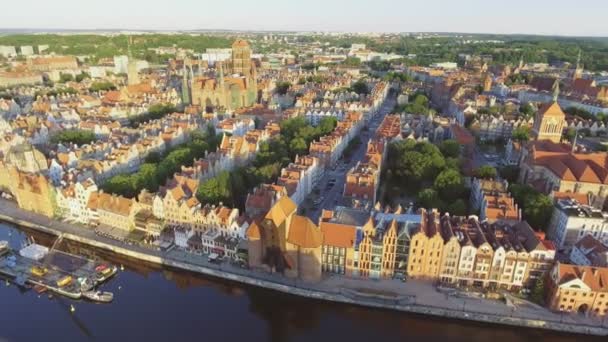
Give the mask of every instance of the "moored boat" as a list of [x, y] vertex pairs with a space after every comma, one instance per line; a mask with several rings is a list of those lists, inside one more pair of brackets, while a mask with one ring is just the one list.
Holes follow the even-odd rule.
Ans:
[[0, 256], [1, 256], [9, 252], [9, 245], [8, 241], [2, 240], [0, 240]]
[[113, 293], [109, 292], [97, 291], [90, 291], [86, 292], [83, 292], [82, 295], [86, 298], [90, 300], [99, 302], [108, 303], [112, 301], [113, 299]]

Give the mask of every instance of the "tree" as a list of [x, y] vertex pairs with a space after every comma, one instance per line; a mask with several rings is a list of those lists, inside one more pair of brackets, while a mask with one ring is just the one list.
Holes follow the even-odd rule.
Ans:
[[413, 101], [405, 105], [403, 109], [406, 113], [423, 114], [429, 114], [429, 101], [427, 96], [418, 92], [414, 97]]
[[449, 212], [452, 215], [463, 216], [467, 214], [467, 207], [466, 202], [462, 199], [457, 199], [457, 200], [448, 205], [448, 206], [445, 211]]
[[289, 82], [278, 82], [276, 86], [276, 90], [274, 91], [280, 95], [286, 95], [291, 86], [291, 83]]
[[512, 136], [513, 140], [521, 142], [528, 141], [529, 139], [529, 127], [525, 126], [520, 126], [518, 127], [512, 131]]
[[369, 92], [369, 90], [367, 84], [364, 80], [360, 79], [351, 85], [351, 90], [356, 93], [360, 95], [365, 94], [363, 95], [367, 95]]
[[442, 142], [439, 146], [439, 148], [444, 157], [449, 158], [458, 158], [460, 155], [460, 144], [455, 140], [450, 139]]
[[59, 83], [63, 83], [70, 82], [74, 81], [74, 76], [71, 74], [67, 74], [61, 73]]
[[417, 198], [418, 206], [424, 208], [440, 208], [444, 205], [440, 198], [436, 190], [432, 188], [424, 189], [418, 193]]
[[361, 63], [361, 61], [359, 58], [355, 57], [348, 57], [341, 63], [344, 65], [354, 67], [360, 67]]
[[116, 90], [116, 87], [112, 82], [108, 81], [97, 81], [99, 82], [94, 82], [89, 89], [92, 92], [107, 91], [112, 90]]
[[199, 202], [206, 204], [213, 204], [217, 205], [221, 202], [226, 203], [230, 200], [231, 196], [230, 173], [223, 171], [216, 176], [200, 184], [196, 195]]
[[94, 132], [75, 129], [71, 130], [65, 130], [58, 133], [52, 136], [50, 140], [53, 143], [57, 144], [62, 143], [62, 144], [71, 143], [75, 144], [80, 145], [88, 144], [96, 140]]
[[499, 171], [500, 177], [506, 180], [510, 183], [515, 183], [517, 180], [519, 176], [519, 167], [515, 165], [508, 165], [499, 169]]
[[565, 137], [568, 141], [573, 142], [575, 137], [577, 133], [576, 129], [571, 127], [570, 128], [569, 127], [565, 133], [564, 132]]
[[528, 185], [514, 184], [510, 184], [509, 189], [515, 200], [522, 209], [524, 219], [535, 229], [546, 231], [548, 227], [547, 225], [550, 220], [553, 209], [553, 202], [550, 197], [539, 192]]
[[461, 174], [457, 170], [451, 169], [446, 169], [439, 174], [435, 180], [434, 185], [434, 189], [438, 192], [440, 196], [444, 201], [449, 202], [457, 199], [461, 196], [464, 191], [464, 183]]
[[520, 111], [524, 116], [528, 118], [533, 116], [535, 112], [535, 110], [533, 106], [529, 103], [527, 103], [520, 106]]
[[537, 303], [538, 304], [543, 305], [545, 301], [545, 286], [544, 277], [540, 276], [542, 277], [537, 278], [534, 284], [534, 286], [531, 292], [530, 296], [533, 302]]
[[497, 170], [493, 167], [488, 165], [485, 165], [478, 168], [474, 171], [475, 176], [479, 178], [489, 179], [493, 179], [496, 178], [497, 174]]
[[306, 142], [303, 138], [297, 137], [292, 140], [289, 144], [289, 148], [290, 148], [292, 154], [297, 155], [304, 155], [308, 152], [308, 147]]
[[75, 81], [80, 83], [82, 81], [85, 79], [90, 79], [91, 77], [92, 76], [88, 73], [83, 71], [75, 77]]

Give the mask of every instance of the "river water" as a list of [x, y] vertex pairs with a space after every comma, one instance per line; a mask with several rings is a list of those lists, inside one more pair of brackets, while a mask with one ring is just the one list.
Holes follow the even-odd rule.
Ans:
[[[124, 270], [101, 288], [115, 293], [115, 300], [110, 304], [98, 304], [42, 295], [0, 281], [0, 341], [109, 341], [139, 340], [154, 341], [334, 341], [399, 341], [428, 339], [432, 341], [443, 339], [450, 341], [581, 341], [590, 341], [594, 338], [554, 333], [536, 330], [495, 326], [416, 315], [327, 303], [295, 297], [180, 271], [165, 269], [139, 261], [127, 259], [64, 240], [57, 248], [65, 251], [105, 260], [124, 266]], [[36, 242], [48, 246], [52, 245], [53, 237], [0, 223], [0, 240], [8, 240], [14, 248], [19, 248], [27, 237], [33, 237]], [[76, 308], [75, 312], [70, 313], [70, 304]]]

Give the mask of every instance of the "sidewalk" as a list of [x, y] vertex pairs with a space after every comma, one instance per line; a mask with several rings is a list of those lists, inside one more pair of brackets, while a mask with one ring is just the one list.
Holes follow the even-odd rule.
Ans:
[[14, 203], [0, 200], [0, 219], [15, 224], [41, 230], [48, 226], [47, 232], [70, 234], [78, 238], [82, 243], [90, 243], [101, 248], [124, 251], [128, 255], [148, 260], [153, 259], [158, 263], [202, 273], [217, 277], [311, 298], [367, 306], [485, 322], [599, 335], [608, 335], [608, 319], [602, 322], [578, 315], [564, 315], [530, 305], [522, 305], [511, 308], [501, 302], [487, 299], [465, 298], [438, 292], [432, 284], [420, 281], [411, 280], [405, 283], [397, 280], [374, 280], [354, 278], [326, 274], [321, 282], [313, 284], [275, 274], [245, 269], [227, 263], [217, 264], [208, 262], [206, 256], [193, 254], [177, 249], [166, 252], [138, 245], [130, 245], [98, 235], [90, 228], [52, 220], [40, 215], [18, 209]]

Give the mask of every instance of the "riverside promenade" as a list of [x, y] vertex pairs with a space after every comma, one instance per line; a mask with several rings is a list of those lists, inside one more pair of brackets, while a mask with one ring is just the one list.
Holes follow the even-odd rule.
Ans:
[[228, 280], [290, 294], [319, 300], [443, 317], [447, 318], [565, 332], [602, 336], [608, 336], [608, 320], [597, 320], [577, 315], [564, 315], [552, 312], [533, 304], [525, 302], [510, 306], [498, 301], [472, 297], [462, 292], [445, 293], [439, 291], [430, 283], [415, 281], [402, 282], [397, 280], [370, 280], [327, 275], [318, 283], [308, 283], [295, 279], [288, 279], [281, 275], [245, 269], [227, 263], [217, 264], [209, 263], [206, 257], [175, 249], [165, 252], [145, 246], [131, 245], [95, 234], [92, 228], [53, 220], [40, 215], [19, 209], [12, 201], [0, 200], [0, 220], [19, 226], [47, 233], [132, 258]]

